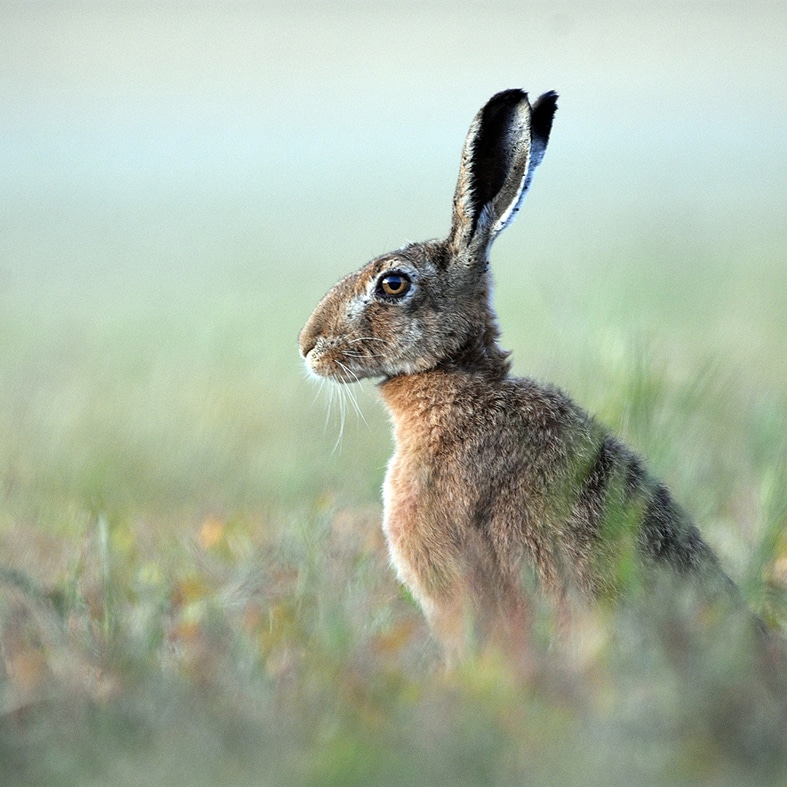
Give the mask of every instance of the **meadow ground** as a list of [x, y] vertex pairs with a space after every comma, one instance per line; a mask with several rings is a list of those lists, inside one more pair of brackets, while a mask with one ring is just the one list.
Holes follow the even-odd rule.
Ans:
[[[599, 66], [588, 43], [604, 24], [581, 16], [551, 20], [512, 66], [507, 29], [495, 28], [489, 63], [466, 84], [443, 66], [436, 77], [426, 66], [471, 34], [493, 37], [472, 5], [450, 23], [409, 34], [409, 22], [381, 3], [382, 21], [356, 8], [346, 19], [324, 18], [313, 33], [302, 10], [190, 16], [182, 11], [62, 12], [3, 9], [3, 135], [0, 212], [0, 776], [1, 784], [783, 784], [787, 778], [787, 676], [761, 658], [738, 624], [673, 595], [588, 614], [571, 648], [550, 642], [550, 610], [537, 610], [531, 676], [514, 676], [494, 653], [480, 652], [446, 675], [416, 606], [394, 580], [380, 530], [380, 485], [392, 442], [372, 385], [354, 387], [359, 409], [306, 379], [297, 356], [296, 335], [316, 301], [338, 277], [386, 248], [446, 231], [458, 152], [468, 120], [490, 93], [529, 76], [564, 93], [551, 147], [521, 215], [494, 250], [495, 301], [517, 371], [561, 386], [641, 452], [692, 514], [751, 606], [776, 631], [787, 632], [787, 425], [785, 164], [779, 119], [786, 106], [780, 15], [689, 15], [675, 36], [671, 19], [655, 16], [634, 55], [598, 39], [620, 68]], [[357, 69], [349, 45], [375, 50], [404, 35], [418, 64], [377, 65], [373, 76]], [[727, 89], [751, 90], [750, 111], [729, 118]], [[303, 32], [315, 56], [288, 60], [292, 30]], [[616, 95], [587, 94], [612, 78]], [[730, 165], [730, 137], [747, 140]], [[557, 30], [563, 59], [548, 59]]]

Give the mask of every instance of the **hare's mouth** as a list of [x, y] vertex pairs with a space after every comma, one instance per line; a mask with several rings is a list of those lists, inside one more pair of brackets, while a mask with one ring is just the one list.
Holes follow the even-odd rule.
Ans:
[[341, 358], [338, 353], [317, 345], [306, 353], [304, 357], [305, 364], [309, 373], [317, 378], [328, 379], [340, 383], [352, 383], [360, 381], [369, 374], [358, 369], [354, 369], [352, 364], [346, 359]]

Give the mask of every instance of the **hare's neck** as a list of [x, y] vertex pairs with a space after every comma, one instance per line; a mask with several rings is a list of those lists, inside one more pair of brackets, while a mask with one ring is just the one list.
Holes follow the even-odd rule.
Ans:
[[490, 397], [499, 387], [499, 377], [463, 371], [440, 368], [420, 373], [400, 375], [386, 380], [380, 384], [379, 390], [390, 413], [394, 429], [394, 435], [398, 450], [430, 451], [430, 446], [436, 450], [445, 439], [455, 432], [461, 437], [474, 419], [473, 414], [477, 403]]
[[497, 343], [498, 333], [496, 325], [492, 322], [487, 330], [469, 339], [467, 343], [456, 353], [447, 358], [438, 365], [438, 369], [445, 371], [484, 377], [489, 380], [500, 380], [507, 376], [510, 370], [509, 353], [501, 349]]
[[510, 370], [509, 353], [501, 349], [498, 343], [500, 332], [496, 316], [491, 304], [490, 290], [491, 284], [487, 274], [481, 283], [482, 289], [478, 295], [478, 301], [471, 318], [476, 328], [467, 334], [462, 345], [456, 350], [446, 355], [438, 365], [438, 368], [481, 376], [499, 381], [508, 375]]

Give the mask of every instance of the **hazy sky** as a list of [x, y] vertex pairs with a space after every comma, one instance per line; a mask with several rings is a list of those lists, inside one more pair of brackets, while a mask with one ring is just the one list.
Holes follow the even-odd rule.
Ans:
[[[689, 216], [702, 232], [755, 239], [766, 237], [780, 249], [786, 248], [787, 164], [784, 142], [787, 101], [787, 2], [663, 3], [477, 3], [441, 3], [0, 3], [0, 218], [8, 249], [0, 267], [24, 267], [18, 248], [37, 254], [24, 226], [47, 221], [62, 210], [66, 225], [83, 198], [92, 204], [110, 194], [121, 214], [123, 199], [155, 201], [183, 193], [210, 201], [219, 193], [249, 208], [245, 221], [267, 222], [267, 240], [278, 248], [286, 243], [295, 222], [329, 238], [362, 212], [369, 243], [390, 244], [443, 232], [463, 135], [475, 110], [496, 90], [519, 85], [535, 93], [556, 88], [561, 96], [550, 152], [529, 205], [535, 221], [561, 216], [561, 242], [569, 249], [591, 237], [606, 238], [615, 222], [648, 224], [653, 216]], [[395, 226], [406, 227], [411, 237], [395, 236]]]

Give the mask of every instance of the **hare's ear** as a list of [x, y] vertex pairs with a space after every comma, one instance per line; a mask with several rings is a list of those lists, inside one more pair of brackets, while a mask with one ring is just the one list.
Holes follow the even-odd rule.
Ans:
[[495, 94], [472, 121], [463, 149], [460, 171], [454, 198], [452, 227], [449, 242], [453, 254], [459, 255], [468, 250], [475, 259], [480, 255], [485, 260], [490, 245], [502, 229], [513, 220], [528, 188], [535, 168], [540, 162], [546, 148], [556, 106], [557, 94], [553, 92], [545, 93], [531, 106], [526, 93], [518, 88]]

